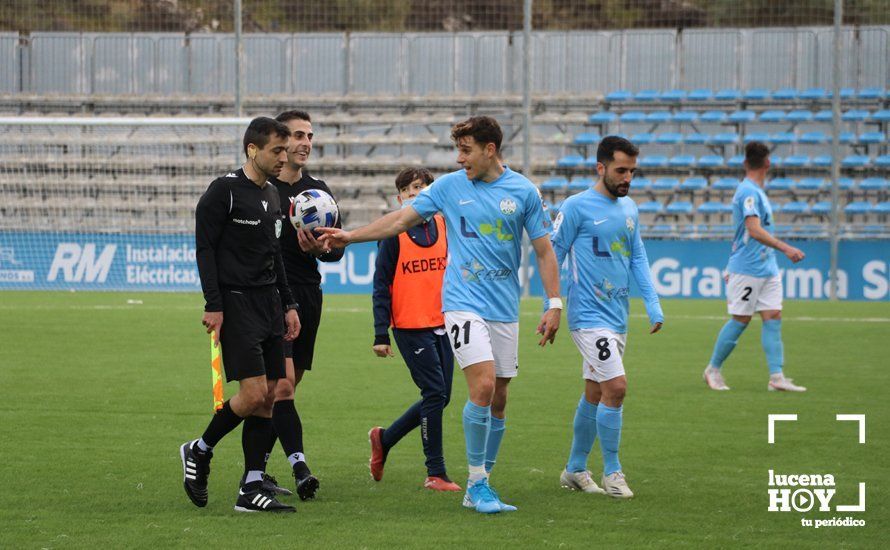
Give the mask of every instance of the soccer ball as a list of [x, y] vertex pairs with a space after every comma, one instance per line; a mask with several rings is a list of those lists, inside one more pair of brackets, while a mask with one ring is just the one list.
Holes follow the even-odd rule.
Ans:
[[334, 227], [339, 218], [339, 209], [333, 198], [326, 192], [314, 189], [309, 189], [298, 194], [291, 204], [289, 212], [289, 220], [296, 230], [307, 229], [311, 230], [317, 227]]

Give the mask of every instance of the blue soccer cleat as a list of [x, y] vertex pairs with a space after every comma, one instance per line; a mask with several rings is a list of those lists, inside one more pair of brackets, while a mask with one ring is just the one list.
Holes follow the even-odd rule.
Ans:
[[477, 512], [491, 514], [506, 511], [516, 511], [516, 507], [501, 502], [497, 494], [488, 484], [487, 479], [482, 479], [472, 484], [468, 482], [468, 487], [463, 500], [463, 506], [467, 508], [474, 508]]

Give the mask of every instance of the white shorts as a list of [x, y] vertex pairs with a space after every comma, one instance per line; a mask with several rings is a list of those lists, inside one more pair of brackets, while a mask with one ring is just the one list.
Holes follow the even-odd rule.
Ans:
[[767, 310], [782, 310], [783, 289], [780, 275], [766, 278], [760, 278], [741, 274], [729, 273], [726, 290], [728, 307], [728, 314], [733, 315], [750, 316], [757, 312]]
[[583, 358], [582, 369], [584, 379], [600, 383], [624, 375], [623, 356], [626, 340], [626, 334], [620, 334], [608, 329], [581, 329], [575, 330], [570, 333]]
[[500, 378], [512, 378], [518, 375], [518, 322], [512, 323], [486, 321], [476, 314], [465, 311], [447, 311], [444, 315], [448, 338], [458, 363], [461, 369], [485, 361], [494, 361], [496, 376]]

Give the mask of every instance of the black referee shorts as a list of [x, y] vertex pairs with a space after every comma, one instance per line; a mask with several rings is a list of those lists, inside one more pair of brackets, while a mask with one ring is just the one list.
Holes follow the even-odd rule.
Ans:
[[223, 289], [223, 323], [220, 336], [223, 363], [227, 381], [237, 380], [264, 375], [269, 379], [285, 378], [284, 343], [283, 337], [285, 333], [284, 318], [279, 294], [274, 285], [252, 289]]
[[313, 360], [315, 344], [321, 317], [322, 305], [323, 300], [321, 287], [317, 285], [292, 285], [291, 290], [293, 298], [299, 305], [299, 314], [301, 325], [299, 336], [293, 342], [285, 342], [285, 356], [293, 359], [295, 370], [311, 370]]

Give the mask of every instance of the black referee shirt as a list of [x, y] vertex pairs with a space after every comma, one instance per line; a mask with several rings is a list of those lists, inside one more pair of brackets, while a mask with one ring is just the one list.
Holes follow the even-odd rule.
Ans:
[[213, 181], [199, 200], [196, 209], [196, 258], [206, 304], [205, 311], [223, 311], [221, 290], [228, 288], [239, 289], [277, 285], [284, 306], [291, 304], [292, 300], [285, 273], [278, 239], [283, 225], [279, 197], [274, 186], [267, 183], [262, 189], [245, 175], [241, 168]]
[[[313, 178], [303, 171], [301, 179], [293, 184], [287, 183], [274, 178], [270, 180], [278, 190], [282, 208], [283, 228], [280, 239], [282, 255], [289, 284], [296, 285], [319, 285], [321, 281], [321, 276], [318, 270], [317, 260], [325, 262], [335, 262], [340, 260], [344, 253], [344, 248], [334, 249], [329, 253], [316, 257], [300, 249], [296, 230], [289, 220], [289, 214], [290, 206], [301, 192], [311, 189], [321, 190], [334, 197], [329, 188], [324, 181]], [[335, 227], [342, 227], [339, 216]]]

